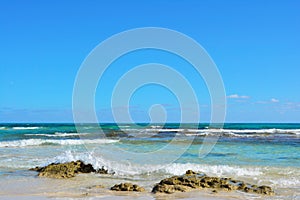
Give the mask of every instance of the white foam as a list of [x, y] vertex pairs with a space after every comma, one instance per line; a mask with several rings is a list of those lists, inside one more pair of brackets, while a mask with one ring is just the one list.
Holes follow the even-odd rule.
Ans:
[[96, 168], [100, 168], [104, 166], [114, 171], [118, 175], [138, 175], [145, 174], [158, 173], [176, 175], [180, 175], [184, 174], [186, 170], [191, 169], [191, 170], [203, 172], [210, 176], [230, 176], [228, 177], [237, 176], [246, 176], [250, 177], [254, 176], [258, 176], [263, 175], [262, 168], [256, 167], [243, 167], [239, 166], [219, 165], [209, 165], [205, 164], [185, 163], [187, 164], [179, 163], [173, 163], [165, 165], [141, 164], [133, 163], [125, 161], [116, 160], [116, 161], [106, 158], [91, 151], [89, 154], [83, 154], [73, 153], [67, 150], [62, 156], [56, 157], [55, 161], [60, 162], [69, 162], [73, 160], [82, 160], [85, 162], [93, 164]]
[[[147, 174], [150, 176], [155, 173], [167, 175], [181, 175], [185, 173], [189, 169], [207, 174], [209, 176], [226, 177], [230, 177], [238, 179], [247, 180], [257, 180], [259, 183], [264, 184], [271, 182], [271, 186], [290, 187], [300, 187], [300, 181], [299, 177], [297, 177], [285, 174], [284, 177], [280, 176], [281, 178], [274, 176], [274, 171], [270, 170], [266, 170], [265, 167], [245, 166], [214, 165], [200, 164], [188, 163], [184, 164], [180, 163], [174, 163], [167, 165], [139, 165], [131, 163], [127, 163], [115, 162], [109, 161], [101, 158], [93, 165], [98, 167], [105, 166], [109, 169], [112, 169], [117, 175], [126, 176], [134, 176]], [[278, 173], [283, 170], [278, 168], [275, 173]], [[292, 169], [293, 174], [295, 174], [295, 169]], [[92, 160], [89, 161], [92, 162]]]
[[156, 129], [157, 131], [162, 132], [182, 132], [186, 129]]
[[189, 163], [185, 164], [173, 163], [173, 164], [166, 166], [164, 169], [167, 173], [177, 175], [183, 174], [187, 169], [190, 169], [194, 171], [200, 171], [205, 173], [209, 175], [218, 176], [232, 176], [233, 174], [239, 176], [257, 176], [262, 174], [261, 169], [253, 167], [242, 167], [238, 166], [220, 165], [213, 165], [195, 164]]
[[127, 125], [122, 125], [118, 127], [122, 129], [123, 128], [129, 128], [131, 126]]
[[[238, 133], [259, 134], [275, 134], [273, 133], [282, 134], [291, 134], [300, 132], [300, 129], [252, 129], [241, 130], [231, 129], [222, 129], [221, 132], [231, 132]], [[218, 130], [214, 130], [217, 132], [218, 132]]]
[[11, 129], [18, 130], [31, 130], [38, 129], [41, 127], [14, 127]]
[[52, 137], [63, 137], [74, 136], [87, 135], [91, 133], [74, 133], [76, 132], [72, 133], [65, 133], [57, 132], [54, 134], [47, 134], [43, 133], [39, 134], [26, 134], [24, 135], [31, 136], [37, 136]]
[[55, 137], [55, 135], [47, 134], [24, 134], [27, 136], [42, 136], [51, 137]]
[[266, 137], [278, 134], [296, 135], [296, 136], [300, 135], [300, 129], [263, 129], [249, 130], [245, 130], [225, 129], [211, 129], [201, 130], [193, 129], [189, 129], [184, 132], [187, 136], [216, 136], [235, 137]]
[[215, 136], [232, 137], [256, 137], [260, 135], [249, 135], [243, 134], [245, 135], [239, 134], [238, 134], [231, 132], [218, 132], [220, 133], [210, 132], [206, 131], [206, 132], [188, 133], [185, 133], [186, 136]]
[[269, 129], [241, 129], [243, 130], [237, 129], [213, 129], [209, 128], [201, 129], [194, 129], [172, 128], [166, 129], [168, 128], [162, 128], [159, 126], [151, 126], [151, 128], [140, 129], [130, 128], [125, 128], [121, 130], [124, 131], [130, 134], [131, 133], [145, 133], [145, 132], [154, 134], [161, 132], [172, 132], [181, 133], [190, 136], [196, 136], [194, 135], [203, 136], [209, 135], [211, 136], [244, 137], [266, 137], [278, 134], [296, 135], [296, 136], [300, 135], [300, 129], [273, 129], [275, 128]]
[[153, 125], [149, 127], [153, 128], [160, 128], [162, 126], [158, 125]]
[[91, 163], [96, 168], [100, 168], [103, 166], [111, 172], [115, 172], [115, 176], [130, 177], [143, 177], [146, 175], [155, 179], [158, 177], [168, 177], [174, 175], [182, 175], [189, 169], [207, 174], [209, 176], [226, 177], [230, 177], [241, 180], [253, 180], [255, 184], [267, 184], [273, 187], [283, 187], [288, 188], [292, 187], [296, 188], [300, 186], [299, 170], [296, 168], [285, 168], [285, 169], [277, 167], [250, 166], [224, 165], [213, 165], [189, 163], [184, 164], [182, 163], [173, 163], [165, 165], [142, 164], [138, 164], [125, 161], [126, 160], [113, 161], [93, 152], [77, 152], [67, 151], [62, 154], [54, 158], [50, 158], [43, 164], [46, 165], [55, 162], [62, 163], [77, 160], [81, 160], [87, 163]]
[[121, 130], [129, 134], [134, 134], [136, 133], [146, 135], [150, 135], [157, 134], [163, 132], [167, 132], [181, 134], [188, 136], [211, 136], [232, 137], [248, 138], [255, 137], [270, 137], [278, 135], [286, 135], [298, 137], [300, 136], [300, 129], [246, 129], [242, 130], [234, 129], [178, 129], [172, 128], [174, 129], [153, 128], [139, 129], [134, 129], [126, 128]]
[[300, 180], [298, 176], [298, 178], [294, 177], [286, 178], [285, 176], [284, 178], [274, 179], [270, 179], [270, 182], [274, 185], [278, 185], [289, 188], [294, 187], [299, 187], [300, 185]]
[[119, 141], [120, 140], [101, 139], [77, 139], [58, 140], [48, 139], [22, 139], [24, 140], [6, 141], [0, 142], [0, 147], [20, 147], [33, 146], [37, 146], [45, 144], [49, 144], [66, 145], [74, 145], [93, 144], [99, 144], [114, 143]]
[[59, 132], [55, 132], [55, 136], [63, 136], [61, 137], [68, 136], [76, 136], [81, 135], [85, 135], [88, 133], [79, 133], [75, 132], [73, 133]]
[[201, 132], [205, 131], [204, 132], [208, 130], [194, 129], [185, 129], [184, 131], [190, 133], [194, 133]]

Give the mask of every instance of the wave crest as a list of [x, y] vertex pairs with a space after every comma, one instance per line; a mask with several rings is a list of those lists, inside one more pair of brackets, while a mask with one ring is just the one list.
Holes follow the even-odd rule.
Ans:
[[101, 139], [70, 139], [64, 140], [44, 139], [24, 139], [22, 140], [6, 141], [0, 142], [0, 147], [22, 147], [31, 146], [48, 145], [46, 144], [53, 145], [75, 145], [94, 144], [101, 144], [114, 143], [119, 141], [120, 140]]

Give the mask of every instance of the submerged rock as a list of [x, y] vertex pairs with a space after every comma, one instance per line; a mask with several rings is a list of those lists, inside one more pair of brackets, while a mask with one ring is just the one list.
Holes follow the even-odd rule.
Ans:
[[77, 174], [82, 173], [89, 173], [93, 172], [97, 173], [106, 174], [109, 172], [103, 168], [99, 169], [100, 170], [95, 170], [91, 164], [86, 164], [82, 161], [78, 160], [79, 161], [74, 161], [66, 163], [52, 163], [47, 166], [43, 167], [37, 167], [30, 169], [39, 172], [38, 176], [42, 177], [57, 178], [61, 179], [62, 178], [69, 178], [73, 177]]
[[155, 193], [164, 193], [171, 194], [178, 191], [181, 192], [186, 192], [191, 190], [192, 188], [187, 186], [181, 185], [174, 185], [162, 184], [158, 184], [153, 188], [152, 192]]
[[110, 131], [105, 131], [105, 135], [106, 137], [115, 138], [125, 137], [129, 137], [129, 136], [126, 132], [119, 130], [108, 130]]
[[129, 183], [120, 183], [122, 184], [117, 184], [112, 187], [111, 186], [111, 190], [118, 191], [131, 191], [140, 192], [144, 192], [145, 190], [144, 188], [139, 186], [135, 184]]
[[37, 167], [31, 168], [28, 170], [40, 172], [44, 167], [39, 167], [35, 166]]
[[274, 193], [274, 192], [271, 187], [267, 186], [258, 186], [260, 187], [255, 187], [247, 188], [247, 191], [244, 192], [253, 192], [259, 194], [269, 195], [273, 195]]
[[[99, 169], [95, 171], [95, 173], [102, 174], [109, 174], [108, 170], [104, 168], [104, 166], [101, 166], [103, 167]], [[114, 174], [113, 172], [112, 174]]]
[[246, 192], [250, 192], [260, 194], [272, 195], [274, 192], [271, 187], [267, 186], [259, 186], [247, 184], [241, 181], [233, 180], [229, 178], [209, 177], [202, 173], [198, 173], [191, 171], [193, 170], [188, 170], [185, 175], [179, 176], [175, 176], [161, 180], [158, 184], [155, 185], [152, 191], [154, 193], [166, 193], [170, 194], [178, 191], [183, 192], [189, 191], [193, 189], [197, 189], [208, 188], [215, 189], [212, 191], [216, 191], [216, 189], [219, 189], [227, 191], [238, 190]]
[[86, 188], [88, 189], [94, 189], [105, 188], [105, 186], [103, 185], [93, 185], [95, 186], [90, 186]]

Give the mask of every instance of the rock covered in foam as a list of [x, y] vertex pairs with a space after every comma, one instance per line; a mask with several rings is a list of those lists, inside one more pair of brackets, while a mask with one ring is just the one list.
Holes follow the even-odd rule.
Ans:
[[91, 172], [103, 174], [108, 174], [108, 171], [102, 167], [103, 168], [97, 170], [90, 164], [85, 164], [83, 161], [79, 160], [78, 161], [74, 161], [65, 163], [52, 163], [47, 166], [43, 167], [37, 167], [30, 169], [39, 172], [38, 176], [42, 177], [57, 178], [61, 179], [62, 178], [69, 178], [73, 177], [77, 174], [82, 173], [91, 173]]
[[111, 186], [111, 190], [118, 191], [131, 191], [140, 192], [144, 192], [145, 190], [144, 188], [139, 186], [135, 184], [129, 183], [120, 183], [122, 184], [117, 184], [112, 187]]
[[170, 194], [178, 191], [183, 192], [189, 191], [193, 189], [211, 188], [215, 190], [216, 189], [221, 189], [227, 191], [238, 190], [246, 192], [250, 192], [260, 194], [271, 195], [275, 194], [271, 187], [267, 186], [259, 186], [247, 184], [242, 181], [234, 180], [230, 178], [226, 178], [210, 177], [202, 173], [198, 173], [191, 171], [193, 170], [188, 170], [185, 175], [179, 176], [175, 176], [161, 180], [158, 184], [155, 185], [152, 191], [154, 193], [166, 193]]

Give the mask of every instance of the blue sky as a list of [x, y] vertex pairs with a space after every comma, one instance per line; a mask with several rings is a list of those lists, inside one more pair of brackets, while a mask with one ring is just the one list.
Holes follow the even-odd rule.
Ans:
[[[299, 91], [300, 81], [299, 77], [300, 71], [300, 3], [296, 1], [189, 1], [167, 0], [138, 1], [25, 1], [4, 0], [0, 1], [0, 56], [1, 60], [0, 65], [0, 122], [72, 122], [72, 99], [73, 85], [80, 66], [87, 55], [102, 41], [115, 34], [130, 29], [144, 27], [164, 27], [184, 33], [194, 39], [205, 48], [216, 64], [223, 79], [227, 95], [227, 111], [226, 122], [300, 122], [300, 95]], [[136, 65], [151, 62], [165, 63], [183, 73], [196, 89], [201, 109], [201, 120], [209, 121], [209, 95], [201, 78], [196, 76], [185, 62], [165, 53], [154, 51], [148, 51], [129, 56], [115, 63], [108, 72], [102, 86], [99, 85], [96, 95], [96, 108], [102, 121], [112, 121], [109, 95], [118, 78], [128, 70]], [[147, 109], [153, 104], [164, 104], [169, 114], [168, 121], [176, 121], [180, 111], [176, 97], [166, 89], [154, 85], [145, 87], [135, 93], [129, 103], [134, 121], [148, 121]], [[119, 65], [126, 65], [121, 71]]]

